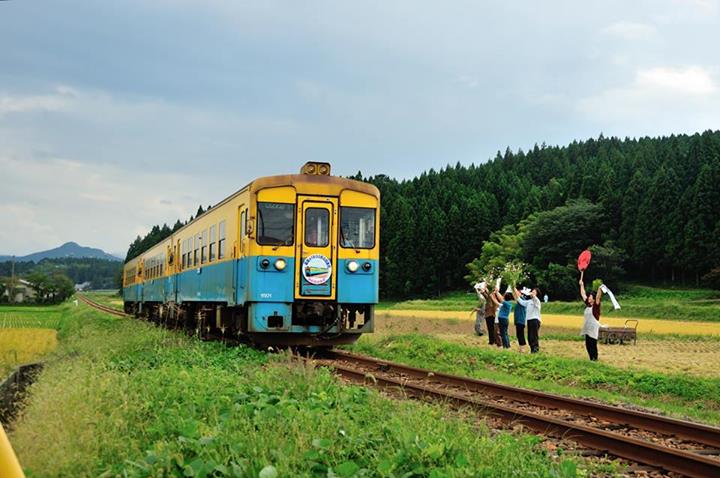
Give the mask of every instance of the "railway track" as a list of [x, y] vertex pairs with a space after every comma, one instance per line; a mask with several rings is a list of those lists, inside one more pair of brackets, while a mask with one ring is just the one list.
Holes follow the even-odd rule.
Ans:
[[77, 294], [76, 297], [83, 302], [90, 306], [94, 308], [113, 315], [121, 317], [133, 317], [118, 309], [113, 308], [96, 302], [81, 294]]
[[[629, 409], [484, 381], [427, 370], [338, 350], [323, 352], [309, 359], [316, 364], [330, 367], [340, 376], [351, 382], [397, 391], [414, 398], [436, 400], [474, 409], [508, 424], [520, 424], [540, 434], [570, 440], [588, 448], [634, 462], [691, 477], [720, 477], [720, 428]], [[78, 295], [79, 299], [92, 307], [117, 316], [130, 317], [122, 311], [98, 303], [82, 295]]]
[[400, 390], [404, 394], [415, 398], [436, 400], [471, 408], [510, 424], [521, 424], [540, 434], [571, 440], [586, 447], [637, 463], [692, 477], [720, 477], [720, 429], [714, 427], [637, 411], [469, 378], [440, 373], [341, 351], [327, 351], [313, 359], [317, 363], [330, 367], [347, 380], [384, 389]]

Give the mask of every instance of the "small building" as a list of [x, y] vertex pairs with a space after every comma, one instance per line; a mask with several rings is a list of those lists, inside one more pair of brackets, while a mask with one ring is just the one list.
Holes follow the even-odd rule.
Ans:
[[11, 285], [9, 279], [5, 284], [5, 289], [4, 293], [5, 301], [16, 303], [31, 302], [35, 300], [36, 296], [36, 292], [32, 286], [28, 281], [21, 279], [17, 279], [15, 282], [14, 287]]
[[74, 285], [75, 291], [78, 292], [89, 290], [91, 287], [91, 282], [87, 281], [82, 283], [76, 284]]

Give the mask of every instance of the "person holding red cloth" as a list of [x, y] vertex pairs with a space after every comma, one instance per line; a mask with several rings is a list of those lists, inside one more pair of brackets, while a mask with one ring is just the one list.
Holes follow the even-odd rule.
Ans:
[[591, 361], [598, 361], [598, 350], [597, 345], [599, 334], [600, 324], [601, 306], [602, 288], [595, 292], [586, 293], [583, 279], [584, 271], [581, 272], [579, 283], [581, 296], [585, 305], [584, 316], [584, 323], [580, 335], [585, 337], [585, 343], [588, 354]]

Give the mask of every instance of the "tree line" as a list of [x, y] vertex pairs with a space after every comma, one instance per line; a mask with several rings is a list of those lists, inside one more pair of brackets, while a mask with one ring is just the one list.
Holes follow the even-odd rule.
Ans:
[[130, 245], [124, 262], [126, 262], [140, 255], [158, 243], [169, 237], [175, 232], [193, 220], [211, 209], [211, 204], [205, 209], [200, 205], [195, 215], [190, 217], [187, 221], [184, 222], [178, 219], [171, 229], [166, 223], [161, 226], [157, 225], [153, 226], [150, 231], [146, 235], [142, 237], [138, 235], [134, 241]]
[[[635, 280], [700, 285], [703, 279], [717, 282], [720, 266], [720, 131], [707, 131], [701, 134], [636, 139], [607, 137], [574, 142], [566, 146], [535, 145], [530, 151], [506, 151], [485, 164], [465, 166], [459, 164], [436, 171], [432, 169], [411, 180], [398, 180], [382, 175], [364, 178], [360, 172], [354, 178], [375, 184], [382, 193], [381, 231], [381, 292], [385, 297], [400, 298], [436, 295], [445, 291], [467, 287], [467, 265], [482, 257], [483, 246], [494, 232], [496, 241], [502, 235], [515, 236], [525, 228], [526, 236], [506, 238], [519, 242], [519, 257], [544, 273], [548, 285], [553, 274], [561, 284], [570, 260], [586, 247], [601, 247], [609, 262], [605, 265], [617, 276]], [[568, 221], [556, 228], [559, 220]]]
[[[59, 304], [72, 296], [75, 290], [73, 281], [62, 271], [55, 271], [48, 273], [36, 270], [29, 273], [24, 279], [29, 283], [35, 294], [32, 298], [25, 296], [22, 301], [24, 303]], [[21, 285], [18, 277], [0, 277], [0, 303], [13, 303], [17, 292]]]
[[[118, 261], [94, 258], [47, 258], [36, 263], [31, 261], [14, 263], [14, 272], [17, 277], [27, 279], [31, 274], [36, 273], [47, 276], [51, 276], [59, 273], [68, 277], [72, 284], [90, 283], [92, 289], [113, 289], [119, 287], [121, 278], [122, 264]], [[12, 261], [0, 262], [0, 277], [11, 277], [13, 270]]]
[[[720, 131], [707, 131], [701, 134], [632, 139], [603, 136], [562, 146], [536, 145], [529, 151], [507, 149], [484, 164], [448, 166], [438, 171], [432, 169], [410, 180], [399, 180], [383, 175], [364, 177], [361, 172], [351, 178], [375, 184], [381, 191], [381, 295], [390, 298], [426, 297], [466, 287], [494, 246], [515, 244], [508, 256], [528, 263], [533, 279], [562, 296], [577, 284], [567, 282], [574, 271], [572, 261], [586, 246], [595, 252], [593, 269], [609, 278], [694, 285], [720, 285]], [[137, 237], [128, 250], [127, 260], [138, 255], [186, 224], [178, 220], [173, 228], [156, 226], [144, 237]], [[200, 206], [196, 216], [205, 212]]]

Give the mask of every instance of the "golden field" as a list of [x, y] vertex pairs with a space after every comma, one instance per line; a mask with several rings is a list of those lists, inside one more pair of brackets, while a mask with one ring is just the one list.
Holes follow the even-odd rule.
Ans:
[[[639, 318], [638, 335], [644, 333], [690, 335], [713, 335], [720, 336], [720, 322], [679, 321]], [[410, 319], [451, 319], [468, 321], [472, 322], [469, 312], [450, 311], [414, 310], [382, 310], [376, 312], [376, 317], [398, 317]], [[543, 327], [580, 331], [583, 319], [582, 314], [576, 316], [553, 314], [542, 314], [542, 321]], [[605, 325], [616, 327], [622, 327], [627, 319], [634, 319], [630, 317], [603, 317], [600, 322]]]
[[4, 377], [9, 373], [18, 365], [35, 361], [40, 357], [54, 350], [57, 345], [57, 331], [53, 329], [37, 328], [9, 328], [7, 329], [0, 329], [0, 374]]

